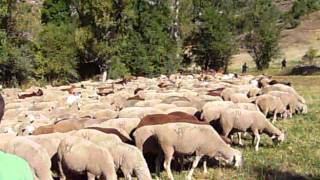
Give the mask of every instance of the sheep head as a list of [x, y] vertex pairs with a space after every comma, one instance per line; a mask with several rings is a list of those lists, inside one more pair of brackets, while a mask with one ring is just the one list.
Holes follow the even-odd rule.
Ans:
[[228, 163], [229, 164], [237, 168], [241, 167], [243, 165], [243, 161], [242, 154], [239, 150], [234, 149], [234, 155], [227, 161]]
[[283, 142], [285, 138], [285, 137], [284, 133], [279, 134], [281, 135], [276, 135], [274, 134], [271, 138], [274, 144], [278, 145], [279, 144]]

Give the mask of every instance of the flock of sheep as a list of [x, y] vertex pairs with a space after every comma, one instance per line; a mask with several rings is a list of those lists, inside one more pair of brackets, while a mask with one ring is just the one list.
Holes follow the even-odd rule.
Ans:
[[[158, 177], [162, 163], [169, 179], [174, 179], [171, 169], [172, 164], [176, 164], [181, 167], [192, 157], [192, 165], [186, 179], [191, 179], [194, 171], [201, 159], [203, 159], [204, 172], [207, 173], [207, 160], [215, 159], [235, 167], [241, 167], [243, 157], [240, 150], [233, 148], [234, 144], [244, 145], [241, 137], [251, 135], [254, 148], [258, 152], [261, 134], [265, 133], [277, 144], [285, 140], [285, 134], [272, 123], [279, 119], [291, 118], [294, 114], [307, 113], [307, 106], [304, 98], [299, 95], [289, 83], [276, 81], [264, 76], [208, 74], [200, 74], [186, 75], [174, 74], [169, 76], [162, 76], [158, 78], [133, 77], [119, 80], [109, 80], [105, 82], [95, 82], [87, 81], [65, 86], [57, 87], [47, 86], [41, 89], [29, 89], [22, 93], [20, 89], [4, 89], [2, 93], [5, 103], [4, 115], [1, 121], [0, 132], [0, 150], [9, 153], [19, 156], [26, 160], [29, 164], [35, 179], [46, 180], [51, 180], [55, 177], [62, 179], [116, 179], [121, 176], [131, 180], [133, 175], [142, 180], [152, 180], [150, 169], [154, 169]], [[234, 142], [233, 133], [238, 136], [238, 142]]]

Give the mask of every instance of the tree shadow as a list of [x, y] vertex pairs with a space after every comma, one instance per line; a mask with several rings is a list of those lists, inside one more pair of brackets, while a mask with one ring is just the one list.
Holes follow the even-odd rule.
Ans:
[[256, 167], [255, 170], [260, 178], [260, 179], [271, 180], [320, 180], [320, 176], [315, 176], [307, 174], [304, 175], [286, 171], [281, 171], [279, 170], [262, 167]]

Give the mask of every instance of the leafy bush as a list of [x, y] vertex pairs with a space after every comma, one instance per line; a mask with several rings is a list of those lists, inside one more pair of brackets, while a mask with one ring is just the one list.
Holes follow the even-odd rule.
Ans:
[[38, 42], [39, 50], [36, 54], [35, 58], [36, 60], [36, 66], [34, 71], [37, 78], [43, 79], [49, 82], [56, 80], [58, 80], [61, 82], [68, 82], [77, 80], [78, 76], [77, 67], [77, 51], [74, 45], [75, 45], [73, 28], [72, 24], [63, 24], [59, 25], [51, 24], [47, 24], [44, 28], [40, 35]]
[[314, 64], [314, 60], [317, 58], [318, 54], [318, 50], [313, 48], [310, 48], [306, 53], [303, 58], [303, 60], [310, 62], [308, 63], [310, 64]]

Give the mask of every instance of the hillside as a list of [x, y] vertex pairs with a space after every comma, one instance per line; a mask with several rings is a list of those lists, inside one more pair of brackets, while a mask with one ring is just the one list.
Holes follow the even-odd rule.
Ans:
[[301, 19], [301, 23], [297, 28], [289, 30], [286, 30], [282, 32], [282, 37], [280, 45], [282, 50], [282, 51], [289, 60], [297, 60], [301, 59], [301, 58], [310, 47], [317, 48], [315, 49], [320, 49], [320, 11], [318, 11], [306, 16]]
[[[280, 47], [281, 49], [281, 57], [285, 56], [290, 63], [296, 62], [301, 59], [301, 57], [305, 55], [306, 51], [310, 48], [320, 49], [320, 11], [318, 11], [301, 18], [301, 23], [298, 27], [293, 29], [285, 30], [281, 33]], [[249, 66], [254, 67], [254, 64], [250, 55], [243, 51], [239, 51], [241, 52], [233, 57], [232, 62], [231, 69], [236, 69], [240, 67], [245, 62], [249, 63]]]

